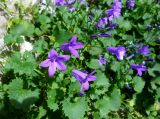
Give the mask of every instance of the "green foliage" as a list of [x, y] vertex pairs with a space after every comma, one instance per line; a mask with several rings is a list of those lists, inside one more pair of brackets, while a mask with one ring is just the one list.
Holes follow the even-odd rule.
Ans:
[[120, 90], [116, 89], [114, 89], [110, 96], [105, 96], [101, 99], [99, 100], [95, 103], [95, 107], [100, 111], [101, 118], [107, 117], [105, 116], [111, 111], [117, 111], [120, 107], [121, 103], [121, 99]]
[[23, 89], [23, 83], [24, 83], [22, 79], [18, 79], [18, 78], [13, 80], [11, 81], [13, 82], [9, 83], [8, 88], [8, 96], [12, 105], [16, 107], [14, 108], [20, 108], [25, 109], [31, 105], [34, 104], [37, 99], [39, 99], [39, 90], [37, 89], [35, 90]]
[[[157, 0], [139, 0], [135, 2], [136, 6], [129, 10], [126, 5], [126, 0], [121, 0], [122, 6], [121, 16], [107, 23], [116, 23], [119, 25], [112, 30], [106, 24], [106, 28], [97, 28], [96, 25], [100, 19], [107, 16], [105, 12], [112, 7], [114, 0], [105, 0], [101, 1], [91, 0], [87, 0], [88, 3], [80, 4], [78, 0], [74, 3], [72, 5], [56, 6], [48, 0], [47, 1], [46, 5], [37, 4], [29, 8], [25, 8], [19, 3], [15, 5], [17, 11], [15, 12], [8, 10], [8, 5], [4, 3], [7, 0], [3, 0], [0, 4], [0, 7], [9, 20], [7, 26], [7, 32], [4, 38], [6, 47], [0, 51], [0, 118], [11, 118], [16, 119], [20, 118], [29, 119], [41, 119], [45, 118], [50, 119], [54, 118], [59, 119], [63, 118], [76, 119], [93, 119], [123, 118], [136, 119], [158, 119], [160, 114], [160, 66], [159, 62], [160, 58], [159, 46], [160, 42], [160, 6]], [[65, 62], [67, 69], [66, 71], [61, 71], [57, 65], [55, 76], [51, 77], [47, 76], [48, 67], [44, 68], [38, 66], [41, 62], [47, 58], [48, 51], [53, 48], [61, 55], [70, 55], [69, 61]], [[78, 94], [82, 84], [77, 81], [71, 73], [74, 69], [85, 71], [89, 73], [96, 69], [96, 81], [89, 81], [89, 90], [83, 90], [84, 96]], [[76, 49], [80, 55], [80, 58], [74, 57], [70, 52], [61, 50], [61, 45], [69, 41], [73, 35], [78, 35], [78, 42], [83, 42], [84, 46], [82, 49]], [[126, 49], [126, 53], [123, 60], [118, 60], [115, 54], [113, 54], [105, 49], [109, 46], [115, 47], [120, 46], [124, 46]], [[22, 53], [19, 52], [19, 48], [24, 40], [33, 43], [33, 51]], [[140, 78], [131, 67], [131, 64], [144, 64], [147, 69]], [[137, 50], [143, 46], [149, 46], [150, 53], [147, 55], [139, 54]], [[99, 55], [104, 56], [108, 62], [104, 65], [99, 65]], [[102, 33], [112, 34], [111, 38], [99, 36]], [[96, 34], [98, 38], [93, 39], [89, 36]]]
[[43, 39], [41, 39], [37, 40], [34, 44], [33, 51], [34, 51], [39, 54], [44, 53], [44, 52], [48, 47], [48, 46], [47, 42]]
[[100, 67], [99, 63], [97, 59], [91, 59], [91, 60], [88, 64], [87, 62], [87, 66], [93, 69], [98, 69]]
[[23, 55], [19, 54], [21, 53], [15, 52], [10, 58], [7, 63], [5, 67], [6, 71], [8, 71], [13, 70], [15, 74], [16, 73], [20, 73], [18, 74], [21, 75], [25, 74], [29, 76], [35, 76], [36, 74], [34, 70], [37, 66], [37, 62], [35, 60], [34, 56], [32, 54], [26, 53]]
[[66, 98], [63, 102], [63, 110], [66, 116], [70, 118], [68, 119], [76, 119], [74, 118], [78, 119], [82, 119], [83, 118], [85, 113], [87, 110], [87, 103], [85, 99], [86, 98], [79, 98], [76, 100], [77, 101], [73, 103], [71, 102], [67, 99]]

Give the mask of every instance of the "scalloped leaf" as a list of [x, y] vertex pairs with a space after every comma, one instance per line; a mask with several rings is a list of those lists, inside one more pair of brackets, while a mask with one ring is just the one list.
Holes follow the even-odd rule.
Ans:
[[82, 119], [84, 117], [85, 113], [86, 110], [87, 112], [87, 106], [88, 108], [87, 103], [87, 102], [84, 97], [83, 98], [79, 98], [75, 103], [72, 103], [67, 99], [66, 98], [63, 102], [63, 110], [66, 116], [70, 118], [68, 119]]
[[47, 99], [48, 97], [47, 101], [48, 107], [54, 111], [56, 111], [58, 109], [58, 105], [55, 100], [56, 100], [56, 90], [49, 90], [47, 93]]
[[108, 89], [109, 85], [110, 87], [109, 80], [105, 75], [105, 74], [98, 70], [97, 71], [96, 75], [97, 79], [95, 82], [97, 87], [98, 86], [102, 86]]
[[22, 56], [19, 52], [15, 52], [8, 61], [6, 65], [5, 66], [6, 71], [8, 71], [13, 70], [15, 74], [16, 73], [19, 73], [21, 75], [25, 74], [31, 76], [35, 76], [36, 74], [34, 70], [37, 66], [37, 64], [33, 55], [28, 53], [26, 53]]
[[112, 111], [117, 111], [120, 107], [121, 103], [121, 99], [120, 90], [115, 88], [111, 94], [110, 96], [105, 96], [101, 99], [96, 102], [95, 105], [96, 108], [99, 109], [101, 117], [106, 117], [107, 114]]
[[14, 79], [11, 83], [9, 83], [8, 87], [9, 85], [8, 90], [8, 96], [11, 102], [11, 104], [17, 108], [21, 108], [26, 109], [24, 108], [28, 107], [36, 101], [39, 97], [39, 89], [34, 90], [34, 91], [26, 89], [23, 89], [23, 80], [16, 78], [18, 79]]

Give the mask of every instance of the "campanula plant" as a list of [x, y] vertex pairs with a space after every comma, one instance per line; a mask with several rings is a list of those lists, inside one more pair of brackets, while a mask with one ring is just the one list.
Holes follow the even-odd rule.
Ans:
[[[154, 0], [76, 0], [44, 0], [38, 1], [22, 0], [14, 4], [14, 1], [10, 2], [3, 0], [0, 4], [0, 21], [7, 19], [6, 25], [1, 22], [0, 28], [0, 42], [4, 44], [3, 48], [0, 47], [0, 118], [5, 119], [17, 119], [21, 118], [26, 119], [106, 119], [114, 118], [119, 119], [126, 119], [130, 118], [141, 119], [158, 119], [160, 114], [160, 82], [159, 84], [160, 76], [160, 47], [160, 32], [159, 28], [160, 24], [160, 11], [159, 13], [160, 6], [159, 2]], [[3, 25], [6, 29], [6, 31], [1, 32]], [[29, 5], [25, 6], [27, 2]], [[1, 34], [5, 33], [2, 37]], [[1, 20], [1, 14], [3, 17]]]

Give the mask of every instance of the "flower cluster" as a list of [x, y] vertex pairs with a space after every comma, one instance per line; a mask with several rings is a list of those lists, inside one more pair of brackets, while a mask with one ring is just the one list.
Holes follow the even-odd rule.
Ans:
[[57, 6], [67, 6], [68, 10], [71, 12], [73, 12], [75, 9], [75, 7], [73, 6], [75, 2], [79, 2], [81, 4], [85, 3], [84, 2], [84, 0], [77, 0], [79, 1], [73, 0], [51, 0], [52, 3]]
[[[60, 70], [61, 71], [66, 70], [67, 68], [64, 64], [63, 62], [65, 62], [69, 60], [70, 58], [70, 56], [66, 55], [58, 55], [58, 53], [53, 49], [51, 49], [48, 54], [48, 59], [47, 59], [40, 63], [40, 66], [45, 68], [48, 67], [49, 67], [48, 72], [49, 76], [52, 76], [50, 77], [54, 76], [56, 69]], [[78, 36], [74, 35], [71, 40], [67, 43], [64, 43], [61, 47], [62, 50], [66, 51], [70, 51], [71, 53], [72, 54], [78, 58], [80, 57], [77, 50], [75, 49], [80, 49], [84, 46], [83, 43], [77, 42], [76, 43], [77, 39], [77, 37]]]
[[110, 27], [111, 22], [114, 18], [118, 18], [121, 14], [121, 10], [122, 6], [121, 2], [119, 0], [115, 0], [111, 8], [112, 9], [106, 10], [106, 12], [105, 17], [101, 18], [98, 23], [97, 26], [97, 27], [101, 28], [105, 28], [107, 24], [109, 24], [108, 27]]
[[[55, 73], [57, 69], [61, 71], [63, 71], [67, 69], [66, 65], [62, 62], [65, 62], [69, 60], [70, 58], [70, 56], [68, 55], [58, 55], [58, 53], [53, 49], [51, 49], [48, 54], [48, 58], [40, 63], [40, 67], [42, 67], [47, 68], [48, 66], [48, 74], [50, 77], [54, 76]], [[89, 88], [89, 82], [92, 81], [96, 80], [96, 77], [92, 75], [96, 72], [95, 71], [89, 74], [84, 73], [78, 70], [73, 70], [72, 73], [75, 78], [80, 82], [82, 86], [80, 90], [80, 94], [83, 95], [84, 95], [83, 90], [84, 88], [84, 90], [88, 90]], [[61, 45], [61, 50], [66, 51], [72, 52], [71, 53], [71, 54], [78, 58], [80, 58], [80, 56], [77, 50], [77, 49], [81, 49], [84, 45], [83, 43], [79, 42], [77, 42], [77, 35], [74, 35], [69, 42], [65, 43]]]
[[[49, 77], [50, 76], [54, 76], [54, 75], [57, 69], [58, 70], [62, 71], [67, 69], [67, 68], [63, 62], [69, 61], [70, 57], [69, 55], [58, 55], [58, 53], [53, 49], [51, 50], [50, 50], [48, 54], [48, 58], [42, 62], [40, 64], [41, 67], [49, 67], [48, 70]], [[95, 25], [99, 28], [106, 28], [107, 32], [109, 30], [113, 30], [118, 24], [112, 22], [114, 18], [118, 18], [121, 14], [121, 12], [122, 4], [120, 0], [114, 0], [113, 6], [104, 13], [106, 13], [105, 17], [101, 18], [97, 24]], [[92, 81], [96, 80], [96, 76], [93, 75], [97, 72], [95, 70], [89, 74], [83, 71], [77, 70], [73, 69], [75, 70], [72, 70], [72, 74], [75, 78], [76, 80], [80, 82], [81, 86], [80, 93], [82, 95], [84, 95], [83, 91], [89, 89], [89, 82]], [[66, 52], [70, 52], [71, 54], [77, 58], [80, 58], [80, 56], [77, 50], [78, 50], [84, 47], [84, 44], [80, 42], [77, 42], [77, 35], [74, 35], [69, 42], [65, 43], [61, 45], [60, 49]], [[108, 52], [116, 56], [119, 61], [123, 60], [126, 55], [127, 50], [126, 49], [124, 46], [120, 46], [114, 47], [110, 46], [105, 49], [108, 51]], [[147, 70], [146, 66], [143, 65], [145, 64], [131, 64], [131, 68], [137, 71], [138, 76], [142, 76], [142, 72], [146, 71]], [[52, 0], [52, 2], [56, 5], [60, 6], [65, 5], [71, 8], [72, 6], [75, 2], [75, 0], [67, 0], [69, 1], [61, 0]], [[148, 55], [150, 53], [149, 48], [148, 46], [143, 46], [138, 47], [137, 53], [144, 55]], [[111, 34], [103, 33], [98, 33], [100, 34], [95, 34], [91, 35], [91, 38], [104, 37], [111, 37]], [[100, 55], [98, 61], [99, 61], [99, 65], [105, 65], [107, 61], [105, 57], [102, 55]], [[131, 1], [127, 1], [127, 5], [129, 8], [134, 7], [135, 3], [134, 0], [129, 0]], [[81, 0], [80, 3], [82, 2]]]

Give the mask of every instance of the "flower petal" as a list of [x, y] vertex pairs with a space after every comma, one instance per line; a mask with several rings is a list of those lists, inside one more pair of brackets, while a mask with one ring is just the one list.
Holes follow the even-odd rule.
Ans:
[[80, 96], [84, 96], [83, 87], [81, 86], [79, 94]]
[[93, 81], [96, 80], [96, 76], [88, 76], [87, 80], [89, 81]]
[[70, 41], [70, 43], [75, 43], [77, 40], [77, 35], [76, 35], [72, 36], [72, 37]]
[[81, 71], [77, 70], [72, 70], [72, 74], [75, 78], [77, 80], [80, 82], [84, 81], [82, 80], [86, 78], [87, 74]]
[[72, 55], [76, 56], [78, 59], [80, 57], [77, 51], [78, 50], [76, 50], [71, 47], [69, 47], [69, 49]]
[[58, 70], [61, 70], [62, 71], [67, 69], [66, 65], [63, 63], [59, 61], [58, 60], [57, 65]]
[[88, 90], [89, 88], [89, 82], [87, 81], [84, 83], [82, 83], [82, 86], [84, 90]]
[[70, 58], [70, 56], [68, 55], [60, 55], [62, 56], [58, 56], [58, 60], [65, 62], [69, 60]]
[[85, 46], [83, 45], [85, 44], [78, 42], [73, 46], [71, 47], [74, 49], [79, 49]]
[[69, 45], [69, 43], [65, 43], [61, 45], [60, 49], [64, 51], [69, 51], [69, 47], [68, 49]]
[[47, 60], [42, 61], [40, 64], [41, 67], [49, 67], [51, 63], [49, 59], [45, 59]]
[[118, 48], [114, 47], [109, 46], [107, 49], [110, 53], [115, 54], [117, 49]]
[[58, 56], [58, 53], [53, 49], [51, 49], [48, 54], [48, 58], [51, 58], [55, 56]]
[[139, 68], [137, 71], [138, 76], [142, 76], [142, 72]]
[[55, 72], [56, 72], [56, 68], [57, 64], [58, 63], [55, 62], [51, 63], [50, 67], [49, 65], [48, 73], [50, 77], [54, 76]]
[[116, 55], [118, 59], [119, 60], [123, 60], [123, 59], [125, 55], [125, 50], [121, 50], [123, 51], [117, 51]]

